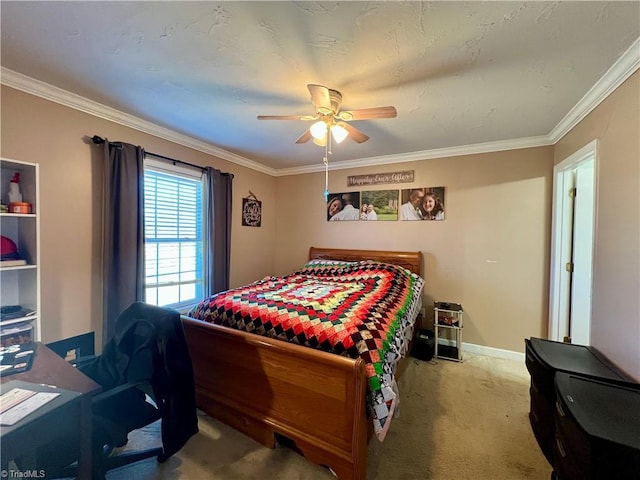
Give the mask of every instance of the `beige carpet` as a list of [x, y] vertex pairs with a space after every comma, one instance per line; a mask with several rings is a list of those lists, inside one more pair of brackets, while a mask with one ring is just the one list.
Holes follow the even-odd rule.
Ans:
[[[538, 448], [528, 421], [529, 397], [529, 377], [523, 362], [499, 359], [465, 353], [465, 361], [461, 363], [439, 360], [424, 362], [412, 359], [399, 384], [401, 397], [399, 417], [395, 418], [384, 442], [371, 441], [368, 452], [367, 480], [549, 480], [551, 469]], [[336, 478], [327, 470], [313, 464], [287, 448], [267, 449], [245, 436], [205, 415], [200, 415], [199, 431], [179, 453], [163, 464], [158, 464], [152, 459], [108, 473], [108, 480], [122, 479], [257, 480], [279, 479], [288, 480], [332, 480]], [[151, 428], [130, 442], [134, 445], [158, 442], [158, 428]]]

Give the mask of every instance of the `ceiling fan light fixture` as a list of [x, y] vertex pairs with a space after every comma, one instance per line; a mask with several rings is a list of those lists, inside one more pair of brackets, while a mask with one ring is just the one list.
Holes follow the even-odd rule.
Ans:
[[344, 128], [344, 126], [343, 122], [339, 122], [341, 123], [336, 124], [331, 127], [331, 131], [333, 138], [337, 143], [341, 143], [348, 135], [348, 131]]
[[323, 121], [319, 121], [310, 126], [310, 130], [311, 134], [314, 138], [315, 139], [320, 140], [318, 139], [323, 139], [326, 137], [327, 129], [327, 124]]
[[319, 138], [313, 138], [313, 143], [319, 146], [324, 147], [327, 145], [326, 136]]

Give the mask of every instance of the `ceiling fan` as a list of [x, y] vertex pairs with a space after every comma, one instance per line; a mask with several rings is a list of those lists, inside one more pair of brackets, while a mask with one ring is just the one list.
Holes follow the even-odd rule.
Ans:
[[347, 111], [340, 111], [342, 100], [342, 94], [338, 91], [318, 84], [307, 84], [311, 97], [311, 101], [316, 111], [316, 115], [259, 115], [257, 120], [289, 120], [316, 121], [297, 139], [296, 143], [305, 143], [312, 139], [318, 145], [323, 146], [327, 145], [328, 132], [330, 131], [334, 140], [339, 143], [348, 136], [358, 143], [362, 143], [368, 140], [368, 136], [347, 122], [360, 120], [373, 119], [394, 118], [398, 115], [394, 106], [377, 107]]

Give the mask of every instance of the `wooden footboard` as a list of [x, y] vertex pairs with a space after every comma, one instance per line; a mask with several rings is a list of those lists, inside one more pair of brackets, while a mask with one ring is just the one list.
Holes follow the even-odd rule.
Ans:
[[[312, 462], [332, 468], [340, 480], [364, 480], [366, 471], [366, 454], [368, 438], [373, 434], [373, 423], [366, 418], [366, 377], [364, 361], [341, 356], [189, 318], [182, 317], [194, 369], [197, 405], [209, 415], [235, 428], [270, 448], [275, 446], [275, 433], [280, 434], [294, 442], [297, 449]], [[309, 259], [329, 259], [353, 261], [369, 259], [400, 265], [417, 274], [422, 271], [422, 256], [420, 252], [399, 252], [335, 249], [310, 247]]]
[[197, 405], [209, 415], [235, 428], [271, 449], [275, 446], [274, 433], [278, 433], [293, 441], [302, 454], [312, 462], [332, 468], [340, 480], [364, 480], [366, 467], [367, 427], [365, 395], [366, 391], [366, 378], [364, 362], [244, 332], [230, 329], [183, 316], [183, 322], [194, 369]]

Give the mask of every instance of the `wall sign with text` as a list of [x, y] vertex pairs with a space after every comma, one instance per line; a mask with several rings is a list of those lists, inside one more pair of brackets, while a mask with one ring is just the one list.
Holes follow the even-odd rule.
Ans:
[[403, 171], [373, 174], [349, 176], [347, 178], [347, 186], [353, 186], [374, 185], [398, 183], [409, 183], [414, 181], [414, 170]]

